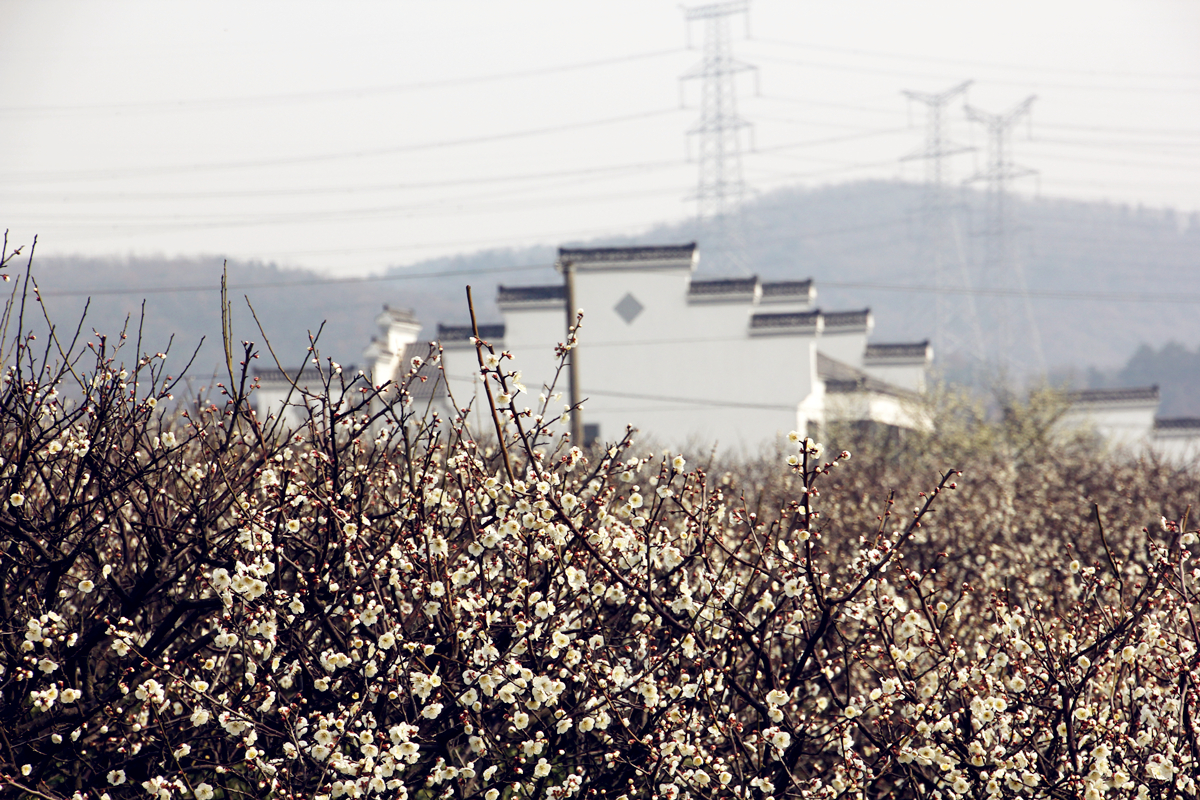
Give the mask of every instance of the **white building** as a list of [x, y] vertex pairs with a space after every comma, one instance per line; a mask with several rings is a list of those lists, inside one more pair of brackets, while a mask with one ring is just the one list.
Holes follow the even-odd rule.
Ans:
[[[325, 409], [319, 407], [325, 393], [323, 388], [329, 367], [310, 364], [306, 367], [286, 370], [275, 368], [256, 368], [254, 374], [258, 387], [254, 394], [256, 413], [260, 420], [281, 419], [283, 429], [294, 430], [314, 419], [323, 423]], [[404, 381], [415, 357], [427, 362], [431, 354], [431, 343], [418, 341], [421, 325], [411, 310], [385, 307], [375, 320], [381, 334], [372, 340], [364, 351], [365, 371], [378, 387], [389, 381]], [[445, 387], [437, 370], [426, 362], [408, 382], [408, 391], [418, 411], [432, 406], [441, 412], [447, 412]], [[343, 376], [335, 376], [330, 382], [335, 402], [344, 400], [336, 396], [342, 385]], [[343, 372], [347, 385], [355, 380], [358, 367], [345, 367]], [[344, 402], [358, 402], [362, 395], [352, 386]], [[384, 397], [393, 396], [394, 387], [389, 387]]]
[[[921, 424], [915, 403], [933, 354], [928, 343], [867, 345], [874, 320], [868, 310], [824, 312], [814, 307], [815, 290], [811, 281], [760, 281], [758, 277], [694, 281], [698, 252], [694, 243], [680, 246], [559, 249], [558, 269], [573, 272], [575, 298], [584, 315], [577, 351], [586, 438], [614, 442], [631, 426], [658, 441], [678, 446], [719, 446], [726, 451], [754, 453], [792, 429], [810, 433], [834, 420], [868, 420], [907, 428]], [[564, 397], [550, 402], [549, 416], [562, 413], [568, 390], [566, 370], [556, 378], [555, 346], [567, 338], [566, 284], [500, 288], [497, 299], [505, 323], [481, 328], [480, 335], [498, 350], [511, 351], [529, 395], [523, 404], [536, 408], [539, 396], [551, 386]], [[484, 405], [469, 327], [438, 325], [449, 392], [459, 407]]]
[[1070, 406], [1058, 422], [1061, 430], [1081, 430], [1092, 433], [1108, 446], [1129, 453], [1148, 453], [1174, 464], [1193, 464], [1200, 458], [1200, 418], [1161, 418], [1157, 416], [1160, 399], [1159, 386], [1125, 388], [1093, 389], [1072, 392], [1069, 396]]

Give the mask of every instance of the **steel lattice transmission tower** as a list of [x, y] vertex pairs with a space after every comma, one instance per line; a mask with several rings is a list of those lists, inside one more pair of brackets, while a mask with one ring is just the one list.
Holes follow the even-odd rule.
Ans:
[[985, 357], [982, 332], [972, 289], [969, 270], [957, 221], [956, 207], [949, 189], [949, 157], [974, 149], [954, 142], [949, 137], [949, 122], [945, 112], [951, 101], [963, 96], [974, 81], [966, 81], [939, 93], [904, 91], [905, 96], [927, 107], [925, 143], [923, 147], [903, 157], [902, 161], [921, 160], [925, 162], [925, 176], [921, 207], [922, 237], [920, 251], [933, 276], [937, 292], [935, 300], [935, 351], [944, 355], [954, 353], [967, 356], [980, 363]]
[[698, 20], [704, 23], [703, 60], [682, 77], [683, 81], [701, 79], [701, 116], [696, 126], [688, 134], [698, 139], [699, 180], [696, 194], [698, 227], [709, 240], [709, 250], [719, 270], [744, 271], [744, 225], [741, 208], [746, 192], [741, 159], [743, 134], [751, 125], [737, 114], [736, 75], [755, 67], [737, 60], [732, 55], [731, 21], [734, 16], [748, 13], [750, 0], [729, 0], [686, 8], [684, 12], [690, 35], [691, 23]]
[[[969, 178], [967, 182], [986, 181], [985, 224], [982, 233], [984, 240], [984, 255], [980, 279], [980, 287], [997, 295], [989, 305], [994, 309], [988, 324], [994, 338], [989, 355], [1000, 365], [1019, 365], [1030, 354], [1037, 368], [1045, 373], [1045, 361], [1028, 291], [1022, 260], [1014, 241], [1019, 229], [1014, 223], [1009, 195], [1010, 184], [1015, 179], [1036, 175], [1036, 170], [1014, 164], [1011, 153], [1011, 137], [1014, 126], [1028, 115], [1036, 96], [1030, 96], [1006, 112], [995, 114], [984, 112], [968, 105], [965, 110], [969, 119], [984, 126], [988, 132], [987, 166]], [[1027, 336], [1018, 336], [1018, 318], [1023, 315], [1013, 307], [1018, 300], [1023, 306]]]

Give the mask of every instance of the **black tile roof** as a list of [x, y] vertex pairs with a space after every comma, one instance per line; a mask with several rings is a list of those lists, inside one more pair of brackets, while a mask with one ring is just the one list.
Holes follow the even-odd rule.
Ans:
[[870, 308], [861, 310], [853, 311], [823, 312], [825, 329], [833, 328], [863, 326], [867, 325], [870, 314]]
[[1200, 418], [1194, 417], [1179, 417], [1175, 418], [1156, 418], [1153, 426], [1155, 430], [1194, 430], [1200, 433]]
[[[438, 339], [442, 342], [468, 340], [473, 336], [472, 328], [467, 325], [447, 325], [438, 323]], [[486, 324], [479, 326], [479, 334], [482, 339], [489, 341], [503, 339], [505, 332], [505, 324]]]
[[813, 281], [809, 279], [801, 281], [778, 281], [761, 283], [763, 300], [801, 297], [808, 297], [812, 295]]
[[1161, 397], [1158, 385], [1147, 387], [1092, 389], [1075, 391], [1068, 394], [1069, 401], [1073, 403], [1094, 403], [1144, 401], [1157, 401]]
[[505, 303], [543, 301], [566, 301], [566, 287], [562, 284], [553, 284], [551, 285], [521, 286], [499, 286], [497, 292], [497, 303]]
[[925, 340], [920, 342], [908, 343], [886, 343], [868, 344], [865, 350], [864, 357], [868, 359], [877, 358], [927, 358], [929, 353], [930, 340]]
[[610, 262], [649, 261], [691, 259], [697, 247], [695, 242], [681, 245], [587, 248], [559, 248], [559, 262]]
[[698, 281], [694, 280], [689, 283], [688, 295], [693, 297], [700, 296], [723, 296], [736, 295], [753, 296], [758, 285], [758, 279], [756, 275], [748, 278], [720, 279]]
[[[415, 342], [407, 345], [397, 367], [395, 379], [399, 382], [408, 379], [407, 391], [416, 404], [447, 397], [445, 382], [441, 371], [429, 361], [431, 350], [431, 342]], [[420, 357], [423, 362], [413, 378], [407, 379], [413, 357]]]
[[[282, 370], [278, 368], [264, 368], [254, 367], [253, 374], [260, 382], [296, 384], [301, 386], [310, 385], [316, 386], [323, 380], [323, 369], [311, 365], [306, 367]], [[343, 371], [349, 373], [358, 369], [355, 367], [343, 367]]]
[[919, 394], [910, 390], [889, 383], [873, 377], [849, 365], [832, 358], [818, 351], [817, 356], [817, 375], [825, 384], [826, 393], [841, 394], [863, 391], [868, 391], [902, 398], [918, 398]]
[[383, 304], [383, 311], [388, 313], [393, 320], [407, 322], [415, 324], [420, 324], [413, 310], [401, 308], [392, 308], [387, 304]]
[[808, 312], [782, 313], [758, 313], [751, 316], [750, 330], [784, 329], [810, 327], [815, 327], [821, 315], [819, 311], [810, 311]]

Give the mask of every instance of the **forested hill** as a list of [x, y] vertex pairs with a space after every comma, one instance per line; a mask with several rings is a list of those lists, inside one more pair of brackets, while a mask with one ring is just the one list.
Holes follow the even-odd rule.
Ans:
[[[1165, 211], [1047, 199], [1014, 200], [1014, 215], [1020, 227], [1016, 250], [1025, 265], [1031, 307], [1049, 368], [1085, 374], [1089, 366], [1114, 373], [1143, 345], [1158, 349], [1172, 340], [1190, 348], [1200, 344], [1200, 311], [1194, 304], [1136, 301], [1143, 294], [1200, 295], [1200, 219]], [[821, 308], [873, 308], [876, 341], [932, 338], [935, 301], [929, 292], [896, 290], [935, 282], [922, 253], [919, 185], [887, 182], [861, 182], [814, 189], [780, 190], [761, 196], [746, 207], [746, 261], [750, 271], [768, 277], [815, 278]], [[713, 270], [704, 260], [704, 236], [690, 224], [660, 227], [622, 240], [560, 243], [515, 250], [493, 250], [390, 268], [371, 282], [320, 283], [318, 274], [261, 263], [229, 263], [237, 338], [261, 339], [241, 296], [248, 295], [282, 361], [292, 364], [303, 358], [307, 334], [325, 323], [321, 351], [346, 364], [357, 362], [375, 330], [373, 319], [384, 303], [414, 309], [430, 331], [438, 321], [462, 322], [467, 318], [463, 286], [472, 283], [482, 321], [498, 318], [493, 300], [496, 285], [555, 281], [548, 265], [558, 244], [620, 244], [700, 240], [702, 274]], [[53, 319], [60, 325], [73, 324], [89, 292], [91, 296], [87, 330], [116, 331], [127, 315], [137, 316], [145, 299], [145, 336], [156, 350], [174, 333], [176, 350], [189, 349], [204, 335], [210, 340], [197, 365], [209, 370], [218, 360], [220, 258], [35, 259], [35, 272]], [[958, 214], [962, 256], [970, 263], [978, 259], [981, 239], [971, 232], [983, 228], [982, 195], [969, 192], [961, 195]], [[1124, 299], [1093, 299], [1087, 293], [1119, 295]]]

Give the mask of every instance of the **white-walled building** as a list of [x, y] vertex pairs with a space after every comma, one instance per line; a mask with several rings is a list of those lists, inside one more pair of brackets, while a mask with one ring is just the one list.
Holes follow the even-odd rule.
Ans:
[[[810, 433], [823, 424], [839, 420], [869, 420], [907, 428], [922, 424], [915, 403], [932, 356], [928, 343], [867, 345], [873, 322], [869, 309], [828, 313], [814, 307], [816, 292], [811, 281], [761, 281], [757, 277], [711, 280], [692, 279], [699, 258], [695, 244], [654, 247], [559, 249], [558, 269], [573, 272], [575, 300], [585, 314], [574, 356], [578, 359], [586, 438], [612, 441], [621, 438], [629, 424], [656, 440], [678, 446], [718, 446], [727, 451], [754, 453], [793, 429]], [[550, 404], [549, 415], [562, 413], [568, 390], [566, 370], [556, 377], [555, 346], [567, 338], [566, 284], [540, 286], [500, 287], [497, 299], [505, 323], [481, 328], [480, 335], [497, 349], [511, 351], [529, 395], [524, 404], [534, 407], [547, 386], [564, 395]], [[475, 351], [468, 326], [438, 326], [448, 387], [458, 407], [482, 408]]]
[[1071, 404], [1058, 423], [1062, 430], [1092, 432], [1109, 447], [1131, 453], [1149, 453], [1175, 464], [1192, 464], [1200, 460], [1200, 418], [1161, 418], [1157, 416], [1160, 399], [1159, 386], [1124, 388], [1092, 389], [1073, 392], [1068, 396]]
[[[284, 429], [294, 430], [306, 424], [316, 411], [315, 398], [323, 395], [324, 367], [311, 364], [306, 367], [286, 370], [275, 368], [256, 368], [254, 373], [258, 386], [255, 395], [255, 411], [260, 420], [271, 418], [281, 419]], [[378, 387], [386, 382], [404, 380], [411, 368], [415, 357], [427, 362], [431, 354], [431, 342], [418, 340], [421, 325], [411, 310], [392, 308], [386, 305], [374, 320], [380, 331], [364, 351], [364, 371]], [[447, 411], [445, 386], [435, 368], [426, 363], [418, 369], [417, 378], [408, 381], [408, 391], [418, 409], [432, 407], [443, 413]], [[348, 383], [353, 380], [358, 367], [346, 367], [343, 372], [349, 371]], [[355, 389], [347, 400], [354, 403], [360, 397]], [[340, 389], [341, 379], [334, 379], [330, 385]], [[389, 388], [384, 396], [393, 396], [393, 389]]]

